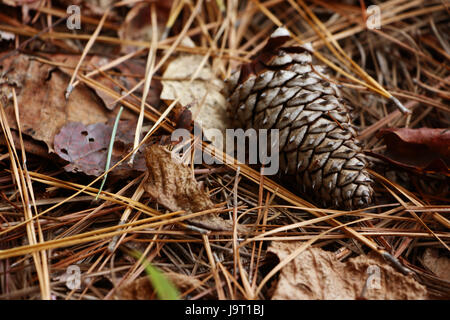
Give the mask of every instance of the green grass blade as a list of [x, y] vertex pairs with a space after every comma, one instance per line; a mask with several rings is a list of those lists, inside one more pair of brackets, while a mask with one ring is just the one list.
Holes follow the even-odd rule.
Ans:
[[[116, 134], [118, 125], [123, 109], [123, 107], [121, 106], [115, 120], [114, 126], [112, 132], [109, 146], [108, 151], [106, 163], [105, 172], [109, 170], [111, 157], [115, 139]], [[95, 200], [97, 200], [99, 195], [101, 192], [106, 181], [107, 176], [107, 172], [104, 176], [100, 187]]]
[[[144, 264], [147, 275], [159, 300], [180, 300], [180, 294], [178, 290], [168, 278], [157, 268], [152, 265], [148, 262], [144, 260], [140, 263]], [[128, 253], [137, 259], [138, 259], [142, 256], [138, 251], [133, 251]]]

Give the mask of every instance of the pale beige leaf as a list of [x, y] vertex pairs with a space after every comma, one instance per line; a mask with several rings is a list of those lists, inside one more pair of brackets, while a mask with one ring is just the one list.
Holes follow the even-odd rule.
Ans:
[[[191, 110], [195, 121], [200, 124], [204, 131], [205, 135], [213, 144], [217, 148], [222, 149], [223, 145], [222, 141], [216, 141], [210, 129], [218, 129], [224, 134], [226, 128], [232, 128], [229, 121], [228, 104], [221, 91], [224, 87], [223, 81], [216, 77], [208, 61], [202, 65], [204, 55], [186, 54], [181, 54], [169, 63], [163, 75], [163, 79], [171, 79], [162, 81], [163, 89], [161, 93], [161, 99], [168, 100], [173, 100], [180, 98], [181, 105], [187, 105], [194, 102]], [[200, 70], [197, 73], [197, 69], [201, 66]], [[195, 74], [194, 80], [190, 81]]]
[[[393, 267], [377, 256], [360, 256], [350, 259], [345, 263], [338, 261], [333, 253], [317, 248], [309, 248], [286, 265], [281, 271], [272, 299], [313, 300], [343, 300], [366, 299], [407, 299], [427, 299], [427, 292], [425, 287], [417, 282], [412, 276], [406, 276], [396, 271]], [[296, 242], [272, 242], [268, 251], [276, 254], [281, 261], [294, 251], [300, 244]]]

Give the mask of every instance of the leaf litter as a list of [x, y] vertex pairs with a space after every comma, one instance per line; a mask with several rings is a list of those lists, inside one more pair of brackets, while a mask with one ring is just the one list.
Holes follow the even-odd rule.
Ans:
[[[145, 158], [148, 170], [148, 177], [144, 188], [146, 192], [160, 204], [172, 211], [183, 211], [190, 213], [209, 210], [215, 207], [208, 194], [196, 180], [193, 172], [190, 167], [182, 163], [177, 154], [169, 151], [166, 147], [154, 144], [146, 148]], [[215, 214], [210, 214], [206, 216], [202, 216], [190, 219], [190, 222], [200, 227], [210, 230], [233, 230], [233, 226], [232, 221], [223, 219]], [[244, 226], [236, 226], [241, 233], [245, 231]]]
[[[0, 79], [0, 94], [11, 98], [10, 94], [12, 86], [17, 88], [17, 97], [22, 131], [34, 139], [45, 142], [50, 152], [54, 151], [53, 144], [54, 138], [58, 131], [68, 122], [80, 122], [86, 125], [108, 121], [107, 111], [103, 104], [91, 90], [83, 85], [78, 86], [68, 101], [64, 96], [64, 88], [70, 80], [63, 72], [52, 66], [36, 61], [32, 56], [22, 55], [5, 59], [2, 63], [2, 71]], [[5, 109], [10, 124], [14, 127], [16, 123], [11, 99]]]
[[[278, 282], [271, 299], [278, 300], [354, 300], [360, 299], [381, 300], [422, 300], [427, 298], [427, 289], [418, 282], [411, 276], [407, 276], [397, 271], [388, 263], [378, 256], [374, 255], [360, 256], [350, 259], [344, 263], [338, 260], [334, 253], [318, 248], [312, 247], [299, 254], [296, 258], [287, 264], [280, 272]], [[283, 242], [273, 241], [267, 251], [274, 254], [282, 261], [300, 246], [297, 242]]]
[[[68, 172], [82, 172], [88, 175], [97, 176], [104, 172], [107, 158], [107, 149], [110, 142], [113, 126], [113, 120], [107, 123], [99, 123], [91, 124], [86, 126], [79, 122], [70, 122], [62, 128], [60, 132], [55, 137], [54, 144], [55, 152], [63, 159], [69, 162], [64, 168]], [[111, 160], [111, 167], [125, 156], [132, 149], [134, 137], [132, 131], [136, 124], [136, 121], [128, 120], [123, 120], [119, 122]], [[132, 168], [123, 162], [111, 172], [112, 174], [121, 175], [126, 174], [131, 175], [133, 170], [138, 171], [146, 171], [144, 155], [141, 147], [137, 153]]]
[[[217, 129], [225, 136], [225, 129], [231, 128], [228, 112], [228, 103], [222, 92], [225, 83], [216, 76], [210, 64], [206, 61], [204, 55], [192, 54], [180, 54], [169, 62], [163, 74], [161, 99], [166, 100], [174, 100], [178, 98], [182, 105], [192, 105], [191, 110], [195, 122], [199, 124], [203, 130], [206, 138], [210, 140], [215, 147], [222, 149], [223, 145], [222, 141], [216, 141], [214, 135], [210, 130]], [[193, 47], [193, 41], [186, 37], [182, 43], [187, 46]]]
[[377, 136], [383, 139], [386, 144], [388, 150], [383, 154], [372, 154], [395, 165], [418, 172], [429, 173], [441, 173], [450, 176], [450, 129], [424, 128], [411, 129], [409, 128], [394, 128], [392, 129], [383, 129], [378, 132]]
[[[0, 283], [0, 298], [38, 299], [44, 296], [40, 273], [62, 273], [68, 265], [77, 264], [91, 281], [80, 290], [68, 290], [64, 284], [51, 281], [52, 299], [109, 299], [115, 296], [117, 281], [105, 282], [101, 274], [108, 273], [123, 283], [137, 278], [144, 289], [130, 298], [156, 298], [134, 260], [108, 251], [108, 239], [70, 244], [71, 235], [81, 238], [91, 233], [101, 236], [111, 226], [117, 227], [119, 217], [127, 216], [126, 234], [117, 242], [118, 249], [129, 244], [144, 252], [147, 260], [167, 274], [174, 273], [190, 283], [184, 287], [176, 277], [171, 279], [188, 299], [323, 298], [362, 299], [427, 299], [426, 289], [434, 297], [449, 299], [448, 255], [435, 238], [448, 243], [448, 165], [447, 140], [440, 140], [430, 131], [448, 127], [448, 47], [446, 6], [437, 0], [412, 2], [399, 7], [396, 0], [382, 1], [383, 29], [369, 31], [361, 22], [364, 2], [350, 1], [345, 5], [322, 1], [313, 6], [302, 1], [265, 3], [261, 1], [242, 1], [236, 7], [221, 6], [222, 1], [187, 2], [173, 1], [157, 2], [158, 24], [157, 62], [167, 53], [171, 56], [152, 80], [145, 110], [146, 129], [159, 117], [165, 103], [182, 98], [180, 115], [163, 120], [151, 137], [153, 142], [169, 136], [173, 126], [192, 130], [192, 119], [202, 123], [203, 129], [226, 128], [228, 105], [221, 91], [223, 80], [242, 62], [247, 62], [258, 52], [277, 25], [283, 24], [303, 42], [311, 42], [316, 53], [328, 62], [340, 60], [325, 42], [331, 32], [350, 58], [330, 78], [342, 87], [344, 95], [355, 108], [352, 116], [355, 128], [363, 132], [364, 150], [384, 161], [374, 161], [374, 172], [390, 178], [377, 185], [375, 206], [358, 212], [346, 212], [336, 223], [358, 216], [366, 220], [348, 226], [345, 232], [333, 231], [322, 237], [321, 231], [337, 225], [326, 216], [337, 212], [324, 208], [314, 208], [299, 195], [284, 189], [285, 181], [262, 175], [243, 164], [238, 175], [236, 166], [186, 165], [168, 156], [171, 146], [148, 147], [153, 155], [146, 164], [145, 146], [139, 151], [141, 158], [139, 169], [122, 165], [114, 170], [116, 177], [107, 181], [106, 187], [112, 196], [105, 194], [101, 203], [88, 196], [67, 196], [68, 184], [75, 182], [82, 189], [103, 171], [112, 120], [120, 103], [96, 86], [79, 83], [67, 102], [64, 98], [64, 90], [85, 45], [105, 12], [110, 12], [92, 51], [85, 59], [79, 74], [84, 76], [128, 52], [137, 53], [112, 69], [89, 77], [101, 85], [123, 95], [145, 77], [145, 59], [151, 36], [148, 16], [153, 4], [128, 2], [98, 1], [54, 1], [43, 7], [37, 1], [4, 1], [0, 4], [2, 24], [0, 34], [16, 40], [0, 41], [0, 60], [5, 54], [21, 52], [10, 58], [1, 60], [0, 101], [6, 112], [1, 124], [9, 123], [16, 148], [27, 152], [25, 165], [34, 186], [29, 191], [36, 201], [36, 224], [44, 230], [42, 245], [54, 240], [62, 241], [52, 249], [48, 260], [40, 269], [31, 267], [22, 250], [40, 251], [31, 245], [24, 227], [24, 208], [33, 208], [34, 203], [22, 203], [16, 189], [19, 176], [10, 173], [14, 155], [8, 146], [6, 125], [0, 143], [0, 273], [6, 274]], [[116, 163], [130, 151], [142, 88], [125, 98], [127, 123], [121, 122], [114, 146], [112, 163]], [[281, 261], [293, 248], [279, 244], [285, 239], [293, 247], [318, 235], [317, 248], [308, 249], [278, 272], [273, 291], [265, 284], [257, 296], [254, 291], [271, 265], [269, 255], [276, 254]], [[48, 21], [65, 14], [68, 4], [82, 4], [82, 30], [70, 33], [63, 24], [51, 28]], [[369, 74], [411, 110], [410, 116], [402, 115], [390, 101], [364, 88]], [[381, 247], [420, 277], [404, 276], [370, 252], [379, 252]], [[185, 224], [169, 224], [165, 216], [181, 210], [187, 214], [201, 210], [215, 211]], [[39, 142], [69, 161], [64, 164], [44, 161], [47, 150], [34, 151], [32, 141]], [[144, 212], [157, 220], [158, 226], [135, 229], [133, 224], [140, 223]], [[380, 270], [380, 289], [374, 291], [369, 280], [372, 265]], [[307, 7], [318, 17], [316, 33], [308, 20], [299, 14]], [[11, 90], [16, 89], [19, 120], [24, 142], [19, 138]], [[362, 83], [346, 76], [363, 74], [352, 67], [353, 60], [364, 69]], [[145, 182], [134, 177], [134, 170], [152, 172]], [[187, 37], [193, 40], [167, 50], [174, 42]], [[321, 223], [311, 223], [312, 213], [325, 216]], [[67, 169], [87, 173], [66, 175]], [[331, 291], [316, 279], [330, 283]], [[377, 130], [392, 127], [376, 136]], [[238, 221], [235, 235], [232, 221]], [[189, 20], [193, 25], [182, 30]], [[291, 226], [301, 222], [301, 229]]]

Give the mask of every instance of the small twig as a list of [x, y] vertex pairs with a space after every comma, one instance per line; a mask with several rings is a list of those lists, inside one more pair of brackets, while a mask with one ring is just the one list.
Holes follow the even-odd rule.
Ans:
[[97, 27], [93, 34], [90, 38], [88, 42], [74, 71], [71, 78], [66, 90], [65, 96], [66, 100], [68, 99], [70, 95], [74, 88], [73, 84], [83, 61], [88, 52], [94, 43], [97, 37], [100, 32], [105, 21], [109, 13], [110, 9], [109, 7], [104, 14]]

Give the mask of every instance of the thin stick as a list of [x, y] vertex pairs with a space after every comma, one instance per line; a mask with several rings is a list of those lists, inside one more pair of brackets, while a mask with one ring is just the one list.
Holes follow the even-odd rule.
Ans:
[[150, 8], [151, 12], [152, 28], [152, 41], [147, 60], [146, 69], [146, 74], [144, 87], [143, 94], [141, 101], [140, 110], [135, 132], [135, 137], [134, 142], [133, 149], [136, 149], [136, 152], [133, 153], [130, 158], [128, 164], [132, 166], [137, 151], [136, 147], [139, 143], [144, 117], [144, 112], [145, 104], [150, 87], [151, 82], [154, 71], [155, 63], [156, 60], [157, 42], [158, 35], [157, 30], [157, 22], [155, 5], [156, 4], [152, 3]]
[[105, 21], [109, 13], [110, 9], [109, 7], [104, 14], [92, 36], [90, 38], [87, 44], [75, 69], [73, 73], [69, 83], [66, 89], [65, 98], [68, 99], [70, 95], [74, 88], [73, 86], [73, 82], [74, 82], [80, 67], [85, 57], [94, 43], [97, 37], [100, 32]]

